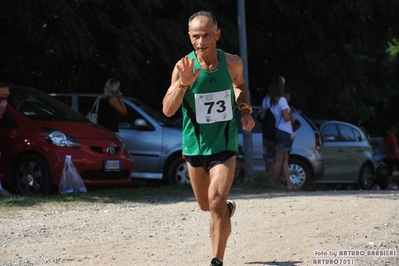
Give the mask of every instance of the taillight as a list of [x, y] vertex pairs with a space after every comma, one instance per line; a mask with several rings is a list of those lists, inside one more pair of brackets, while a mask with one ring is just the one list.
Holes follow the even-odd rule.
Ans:
[[315, 149], [318, 150], [320, 149], [321, 145], [320, 141], [320, 137], [319, 133], [315, 133]]

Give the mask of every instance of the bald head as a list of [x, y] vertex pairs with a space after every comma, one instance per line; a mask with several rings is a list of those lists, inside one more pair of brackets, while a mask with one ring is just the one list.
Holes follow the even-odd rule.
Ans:
[[218, 30], [218, 24], [216, 18], [214, 14], [208, 11], [199, 11], [191, 16], [188, 21], [188, 26], [190, 30], [190, 25], [193, 19], [194, 19], [201, 16], [207, 18], [213, 25], [215, 29], [215, 31]]

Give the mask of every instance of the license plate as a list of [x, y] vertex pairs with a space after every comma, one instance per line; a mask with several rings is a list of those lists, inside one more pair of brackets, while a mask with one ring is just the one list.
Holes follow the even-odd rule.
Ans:
[[107, 170], [121, 170], [121, 161], [119, 160], [105, 160], [104, 163], [104, 169]]

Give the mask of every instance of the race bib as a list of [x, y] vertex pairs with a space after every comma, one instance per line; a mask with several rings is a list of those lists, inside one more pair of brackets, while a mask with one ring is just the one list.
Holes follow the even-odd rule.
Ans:
[[232, 111], [231, 96], [231, 90], [225, 90], [225, 91], [209, 93], [199, 94], [195, 94], [195, 101], [196, 119], [199, 124], [207, 124], [224, 121], [230, 121], [233, 117]]

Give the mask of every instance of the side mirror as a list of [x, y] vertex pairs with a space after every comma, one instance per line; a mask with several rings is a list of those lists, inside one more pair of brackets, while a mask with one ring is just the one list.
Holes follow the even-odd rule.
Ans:
[[134, 126], [137, 127], [142, 127], [147, 128], [148, 126], [147, 122], [143, 119], [137, 119], [136, 121], [135, 119]]

